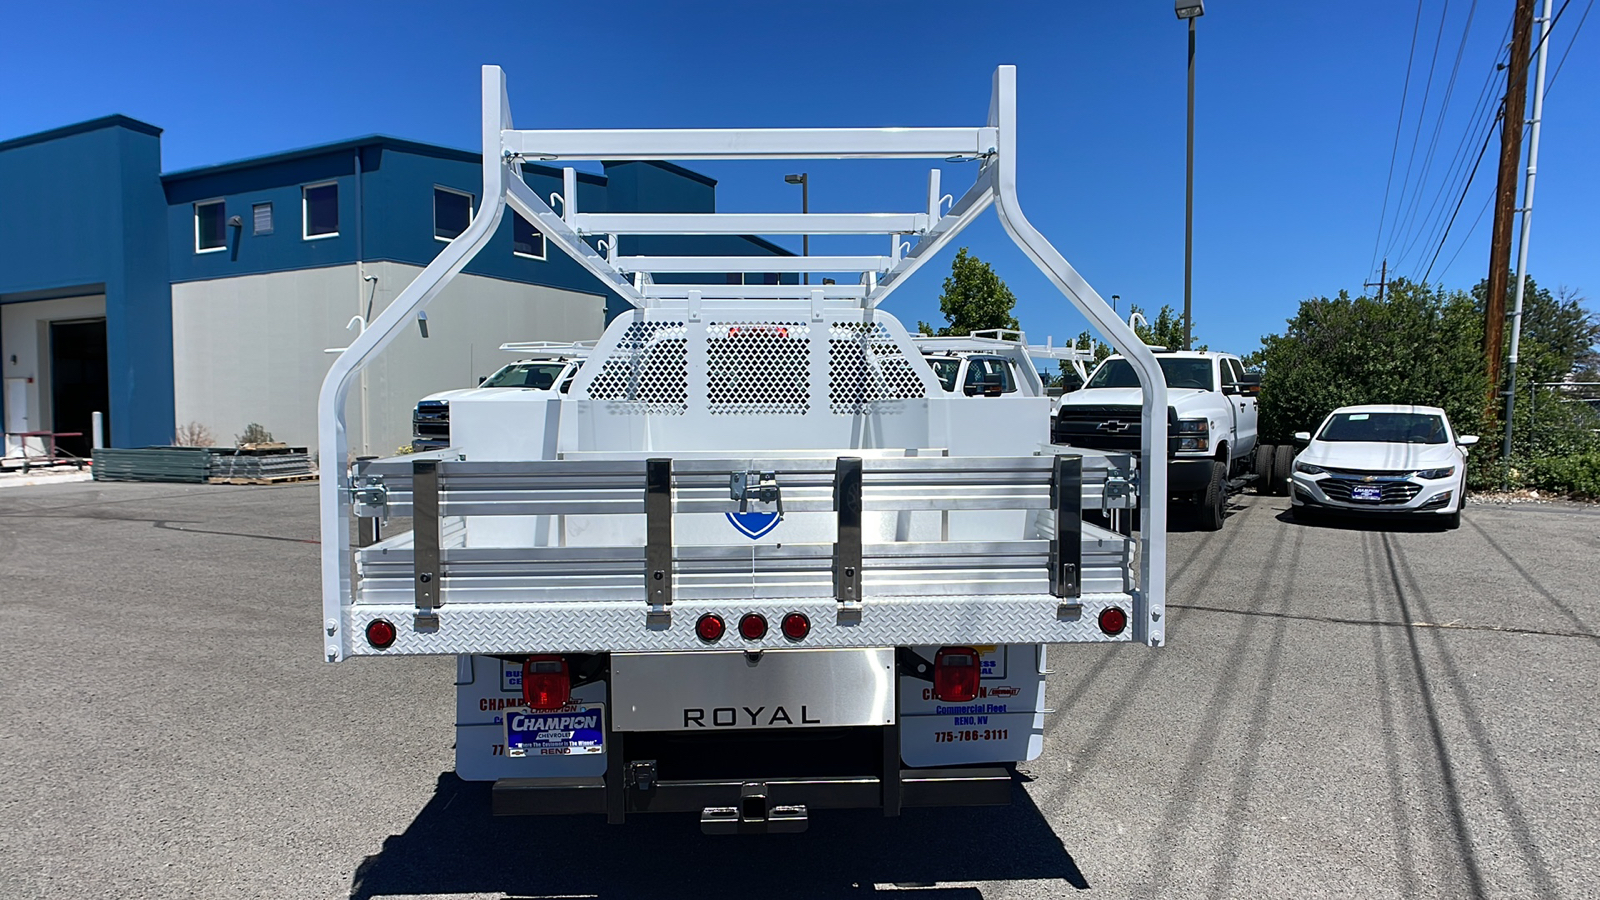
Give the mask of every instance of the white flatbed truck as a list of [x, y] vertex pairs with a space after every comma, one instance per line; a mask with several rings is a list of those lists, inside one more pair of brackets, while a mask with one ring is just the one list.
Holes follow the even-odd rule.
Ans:
[[[1134, 539], [1083, 522], [1084, 509], [1132, 508], [1133, 476], [1123, 457], [1050, 445], [1048, 398], [1032, 390], [993, 398], [945, 391], [904, 327], [880, 303], [991, 204], [1020, 248], [1103, 334], [1121, 346], [1142, 346], [1111, 309], [1023, 216], [1017, 202], [1015, 69], [996, 70], [988, 120], [976, 127], [807, 129], [531, 131], [513, 129], [501, 70], [483, 68], [483, 204], [471, 222], [335, 362], [320, 393], [321, 513], [325, 659], [439, 654], [456, 657], [458, 776], [491, 783], [494, 814], [602, 814], [615, 823], [641, 812], [696, 812], [706, 833], [797, 831], [820, 809], [1008, 804], [1014, 764], [1042, 752], [1047, 644], [1164, 643], [1165, 504], [1146, 504]], [[508, 206], [635, 307], [610, 325], [566, 392], [519, 402], [527, 392], [474, 392], [452, 403], [449, 448], [346, 466], [345, 398], [358, 374], [493, 236]], [[976, 182], [947, 209], [933, 169], [925, 209], [910, 213], [744, 214], [587, 213], [577, 208], [573, 168], [558, 212], [521, 180], [520, 161], [967, 158], [978, 161]], [[616, 234], [877, 234], [888, 255], [789, 257], [621, 257]], [[1144, 382], [1144, 447], [1166, 447], [1166, 390], [1154, 358], [1135, 349], [1128, 357]], [[726, 285], [725, 272], [861, 272], [855, 284]], [[1138, 470], [1137, 491], [1164, 497], [1165, 466]], [[584, 238], [607, 235], [604, 254]], [[699, 271], [708, 284], [675, 283]]]

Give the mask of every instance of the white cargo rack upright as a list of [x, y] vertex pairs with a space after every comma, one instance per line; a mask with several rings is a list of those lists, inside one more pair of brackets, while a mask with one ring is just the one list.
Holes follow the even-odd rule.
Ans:
[[[412, 321], [492, 238], [508, 205], [604, 284], [640, 310], [674, 306], [697, 320], [703, 301], [763, 299], [809, 302], [816, 318], [842, 307], [871, 311], [993, 203], [1010, 237], [1082, 314], [1129, 359], [1143, 386], [1142, 452], [1145, 459], [1165, 458], [1168, 426], [1166, 388], [1155, 357], [1097, 293], [1023, 215], [1016, 193], [1016, 70], [1008, 65], [995, 70], [987, 122], [977, 127], [936, 127], [535, 131], [513, 129], [503, 72], [495, 65], [482, 69], [483, 202], [471, 221], [334, 362], [320, 391], [319, 422], [322, 582], [326, 660], [338, 661], [352, 651], [354, 620], [348, 617], [354, 592], [349, 519], [359, 486], [353, 484], [345, 424], [346, 397], [357, 374]], [[639, 160], [840, 159], [903, 159], [978, 160], [977, 180], [946, 212], [938, 168], [930, 172], [925, 209], [906, 213], [586, 213], [577, 208], [577, 171], [565, 167], [559, 214], [520, 178], [519, 163]], [[731, 257], [619, 256], [617, 234], [879, 235], [889, 244], [883, 256]], [[1131, 592], [1131, 638], [1157, 647], [1165, 641], [1166, 466], [1140, 466], [1139, 587]], [[773, 272], [860, 272], [859, 283], [820, 285], [659, 284], [654, 274]], [[603, 254], [583, 238], [605, 235]]]

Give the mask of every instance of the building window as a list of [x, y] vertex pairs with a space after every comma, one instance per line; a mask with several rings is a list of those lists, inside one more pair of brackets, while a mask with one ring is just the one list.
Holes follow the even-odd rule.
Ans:
[[448, 241], [458, 236], [466, 230], [472, 215], [473, 195], [447, 188], [434, 186], [434, 235], [436, 239]]
[[514, 213], [514, 243], [513, 247], [515, 255], [542, 260], [546, 258], [545, 238], [533, 225], [522, 218], [519, 214]]
[[339, 222], [338, 199], [338, 185], [331, 182], [322, 184], [308, 185], [302, 188], [303, 208], [303, 236], [306, 240], [337, 236]]
[[273, 233], [273, 205], [269, 202], [253, 204], [252, 209], [253, 235], [265, 235]]
[[221, 200], [194, 203], [196, 253], [209, 252], [225, 249], [226, 244], [226, 225], [225, 202]]

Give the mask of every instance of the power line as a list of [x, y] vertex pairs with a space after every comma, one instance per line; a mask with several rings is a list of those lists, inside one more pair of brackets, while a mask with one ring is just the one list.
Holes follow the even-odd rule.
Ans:
[[1463, 238], [1443, 271], [1448, 271], [1468, 244], [1489, 208], [1493, 198], [1492, 193], [1485, 201], [1471, 227]]
[[[1422, 283], [1426, 284], [1431, 274], [1432, 268], [1444, 246], [1445, 241], [1465, 199], [1492, 138], [1494, 133], [1492, 125], [1487, 132], [1478, 156], [1472, 167], [1470, 175], [1447, 225], [1439, 246], [1422, 279]], [[1495, 117], [1497, 122], [1504, 114], [1503, 108], [1500, 115]]]
[[1418, 0], [1405, 78], [1403, 82], [1402, 95], [1397, 122], [1383, 201], [1380, 211], [1380, 221], [1375, 239], [1372, 259], [1369, 263], [1369, 278], [1372, 267], [1377, 263], [1378, 246], [1382, 239], [1384, 224], [1387, 215], [1389, 195], [1400, 136], [1403, 129], [1404, 114], [1409, 90], [1409, 85], [1422, 8], [1422, 0]]
[[[1496, 66], [1492, 68], [1466, 130], [1426, 217], [1424, 227], [1416, 237], [1428, 236], [1419, 245], [1424, 248], [1442, 240], [1448, 229], [1445, 223], [1446, 211], [1450, 209], [1447, 198], [1464, 191], [1469, 183], [1475, 163], [1469, 169], [1469, 164], [1474, 158], [1469, 150], [1472, 144], [1488, 138], [1498, 118], [1496, 98], [1498, 85], [1504, 83], [1498, 78], [1500, 70], [1496, 59]], [[1422, 267], [1420, 256], [1416, 268]]]
[[[1464, 131], [1436, 194], [1423, 221], [1424, 225], [1418, 236], [1429, 235], [1420, 243], [1422, 247], [1432, 246], [1443, 237], [1441, 230], [1450, 205], [1447, 198], [1460, 192], [1469, 175], [1467, 167], [1472, 157], [1470, 147], [1482, 138], [1483, 130], [1492, 127], [1499, 94], [1496, 84], [1504, 67], [1501, 63], [1501, 53], [1508, 49], [1506, 40], [1512, 30], [1509, 16], [1502, 37], [1495, 46], [1501, 48], [1494, 56]], [[1416, 277], [1416, 269], [1411, 274]], [[1421, 268], [1420, 258], [1417, 267]]]
[[[1546, 98], [1560, 71], [1576, 40], [1577, 36], [1594, 4], [1594, 0], [1589, 0], [1583, 15], [1574, 27], [1572, 37], [1546, 87]], [[1562, 9], [1564, 11], [1566, 4], [1564, 3]], [[1555, 18], [1559, 20], [1559, 12]], [[1554, 24], [1554, 20], [1552, 20], [1552, 29]]]
[[[1442, 251], [1472, 184], [1494, 132], [1493, 125], [1506, 113], [1503, 107], [1490, 124], [1484, 138], [1484, 142], [1462, 189], [1457, 203], [1439, 239], [1439, 243], [1421, 282], [1426, 283]], [[1573, 34], [1563, 55], [1545, 89], [1546, 98], [1559, 72], [1594, 4], [1594, 0], [1589, 0], [1581, 17], [1573, 29]], [[1443, 270], [1448, 272], [1478, 227], [1493, 198], [1492, 194], [1486, 201], [1466, 234]], [[1571, 0], [1564, 0], [1563, 5], [1552, 19], [1541, 40], [1547, 40]], [[1537, 53], [1538, 44], [1532, 52]]]
[[[1416, 221], [1431, 169], [1431, 164], [1435, 156], [1453, 95], [1453, 90], [1456, 83], [1469, 38], [1478, 0], [1472, 0], [1444, 95], [1425, 157], [1423, 167], [1416, 186], [1411, 207], [1403, 226], [1406, 236], [1402, 241], [1404, 245], [1400, 255], [1402, 260], [1415, 245], [1421, 234], [1413, 234], [1413, 223], [1419, 231], [1426, 221], [1427, 217], [1421, 222]], [[1429, 211], [1430, 216], [1434, 205], [1430, 204]]]
[[[1438, 51], [1441, 43], [1450, 0], [1446, 0], [1442, 7], [1440, 23], [1436, 33], [1435, 45], [1430, 61], [1422, 102], [1419, 108], [1416, 126], [1410, 151], [1408, 155], [1408, 164], [1400, 192], [1402, 199], [1406, 196], [1415, 159], [1415, 152], [1420, 139], [1423, 119], [1426, 114], [1433, 76], [1436, 69]], [[1384, 250], [1384, 256], [1389, 256], [1393, 250], [1396, 243], [1396, 232], [1400, 216], [1398, 211], [1402, 208], [1398, 206], [1396, 220], [1391, 224], [1390, 239]]]

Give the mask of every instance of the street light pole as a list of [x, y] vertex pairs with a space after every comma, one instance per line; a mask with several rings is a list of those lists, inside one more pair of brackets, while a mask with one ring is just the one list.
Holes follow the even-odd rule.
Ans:
[[[785, 175], [785, 182], [792, 184], [799, 184], [802, 188], [802, 214], [808, 214], [808, 190], [809, 186], [808, 173]], [[802, 255], [809, 257], [809, 234], [802, 234], [803, 247]], [[809, 271], [803, 274], [803, 284], [809, 284]]]
[[1204, 14], [1203, 0], [1175, 0], [1175, 11], [1178, 18], [1188, 20], [1187, 139], [1186, 160], [1186, 211], [1185, 236], [1184, 305], [1183, 320], [1184, 326], [1184, 351], [1192, 348], [1192, 269], [1193, 219], [1194, 96], [1196, 29], [1195, 20]]

